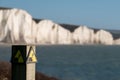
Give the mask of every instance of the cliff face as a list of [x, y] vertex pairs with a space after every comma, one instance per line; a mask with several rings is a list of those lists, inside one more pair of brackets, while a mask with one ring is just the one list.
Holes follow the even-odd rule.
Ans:
[[105, 44], [108, 45], [106, 44], [112, 45], [113, 43], [113, 38], [111, 33], [104, 30], [99, 30], [95, 35], [95, 43], [100, 44]]
[[0, 42], [14, 44], [103, 44], [107, 45], [118, 44], [120, 43], [119, 40], [115, 40], [114, 41], [113, 36], [110, 32], [103, 30], [98, 30], [97, 32], [93, 29], [91, 29], [86, 26], [80, 26], [75, 29], [71, 31], [66, 28], [70, 28], [69, 27], [65, 28], [64, 24], [60, 25], [49, 20], [42, 20], [38, 21], [37, 19], [37, 23], [33, 20], [31, 15], [29, 15], [26, 11], [17, 9], [1, 9], [0, 12]]
[[41, 21], [37, 24], [36, 35], [36, 43], [46, 44], [44, 43], [51, 44], [70, 44], [71, 42], [71, 35], [70, 31], [69, 31], [65, 29], [59, 25], [55, 23], [51, 22], [53, 21], [47, 20], [43, 20]]
[[120, 38], [113, 41], [115, 42], [112, 44], [119, 45], [120, 45]]
[[34, 31], [31, 31], [34, 25], [33, 23], [35, 22], [33, 21], [31, 16], [26, 12], [22, 10], [12, 9], [10, 10], [0, 10], [0, 33], [1, 31], [0, 36], [0, 40], [1, 42], [14, 43], [22, 43], [20, 42], [25, 43], [31, 43], [35, 41], [31, 38], [34, 36], [34, 33], [31, 33]]
[[94, 42], [94, 31], [91, 29], [90, 29], [85, 26], [82, 26], [78, 27], [78, 28], [74, 30], [73, 35], [73, 39], [74, 43], [75, 43], [78, 44], [76, 43], [83, 44], [93, 44]]

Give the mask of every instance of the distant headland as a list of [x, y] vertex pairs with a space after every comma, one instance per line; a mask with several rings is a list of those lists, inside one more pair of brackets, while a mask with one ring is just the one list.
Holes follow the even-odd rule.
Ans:
[[8, 8], [0, 7], [0, 41], [1, 43], [18, 44], [56, 44], [68, 44], [66, 45], [72, 44], [89, 45], [99, 44], [108, 45], [120, 45], [120, 30], [110, 30], [104, 29], [106, 30], [100, 29], [96, 29], [89, 27], [88, 27], [85, 25], [80, 25], [68, 24], [64, 24], [56, 23], [50, 20], [36, 19], [32, 17], [29, 13], [24, 10], [13, 8]]

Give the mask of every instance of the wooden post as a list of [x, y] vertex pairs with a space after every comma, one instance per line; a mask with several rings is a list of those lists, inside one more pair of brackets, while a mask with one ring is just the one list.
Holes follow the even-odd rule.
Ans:
[[12, 55], [11, 59], [12, 67], [12, 79], [10, 80], [35, 80], [35, 73], [36, 69], [35, 71], [37, 59], [36, 58], [35, 46], [31, 46], [21, 45], [13, 45], [12, 48]]

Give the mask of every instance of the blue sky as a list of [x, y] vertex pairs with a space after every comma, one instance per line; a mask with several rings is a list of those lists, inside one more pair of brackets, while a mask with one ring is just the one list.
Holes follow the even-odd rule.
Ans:
[[119, 29], [120, 31], [120, 0], [0, 0], [0, 6], [3, 7], [7, 7], [18, 8], [23, 9], [30, 13], [34, 18], [43, 19], [49, 19], [57, 23], [78, 24], [76, 25], [86, 25], [90, 27], [96, 28], [111, 29]]

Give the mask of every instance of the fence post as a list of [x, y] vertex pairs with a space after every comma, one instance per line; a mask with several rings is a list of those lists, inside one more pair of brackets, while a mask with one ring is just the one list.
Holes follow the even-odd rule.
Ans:
[[35, 46], [21, 45], [12, 45], [12, 57], [11, 58], [12, 68], [11, 72], [12, 70], [11, 80], [35, 80], [36, 62], [37, 62], [36, 55]]

